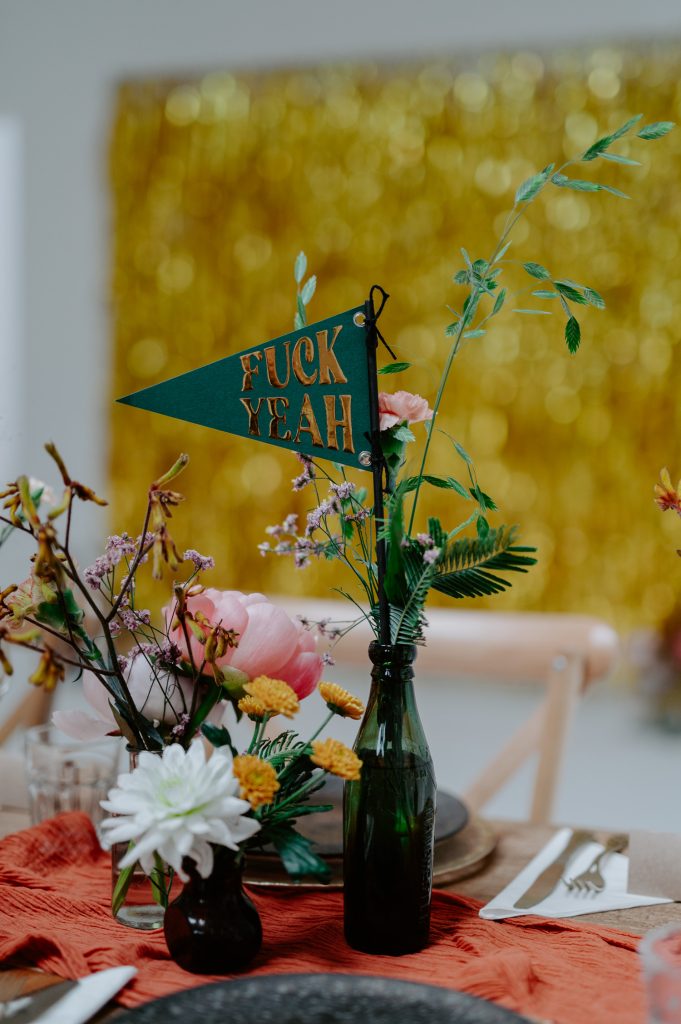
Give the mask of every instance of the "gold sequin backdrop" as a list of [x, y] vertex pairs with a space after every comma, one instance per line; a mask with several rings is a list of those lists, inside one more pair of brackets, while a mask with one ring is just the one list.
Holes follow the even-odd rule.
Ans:
[[[489, 256], [517, 184], [549, 161], [578, 154], [598, 136], [641, 110], [648, 120], [681, 119], [681, 47], [642, 50], [601, 49], [583, 53], [488, 55], [473, 63], [446, 59], [417, 66], [352, 65], [258, 74], [219, 73], [180, 81], [134, 81], [120, 86], [112, 138], [114, 395], [121, 395], [286, 332], [293, 322], [293, 257], [303, 247], [320, 282], [309, 312], [314, 320], [361, 302], [376, 280], [392, 294], [381, 327], [400, 357], [414, 361], [415, 369], [388, 382], [432, 397], [449, 342], [444, 336], [462, 244], [476, 257]], [[608, 309], [582, 311], [583, 348], [575, 358], [566, 353], [562, 317], [523, 317], [505, 310], [484, 339], [471, 341], [455, 363], [442, 424], [474, 454], [481, 482], [503, 510], [495, 522], [520, 522], [523, 539], [539, 548], [539, 564], [493, 606], [581, 611], [607, 616], [622, 627], [658, 621], [670, 611], [679, 585], [678, 520], [655, 510], [651, 490], [662, 464], [681, 474], [680, 331], [681, 130], [661, 142], [621, 146], [644, 164], [631, 171], [601, 161], [582, 166], [633, 195], [632, 201], [554, 190], [540, 200], [516, 233], [512, 252], [600, 290]], [[325, 593], [344, 576], [337, 562], [296, 573], [288, 559], [261, 558], [256, 550], [266, 527], [307, 503], [289, 490], [298, 465], [289, 453], [127, 408], [113, 407], [111, 418], [112, 527], [138, 530], [146, 486], [183, 449], [193, 460], [180, 485], [188, 500], [172, 520], [178, 542], [216, 556], [213, 585], [293, 593]], [[447, 442], [434, 447], [431, 472], [460, 473]], [[455, 522], [454, 500], [430, 491], [427, 509]]]

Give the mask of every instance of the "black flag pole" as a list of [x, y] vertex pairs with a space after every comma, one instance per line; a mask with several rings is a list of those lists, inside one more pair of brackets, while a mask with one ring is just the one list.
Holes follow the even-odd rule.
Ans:
[[[374, 517], [376, 533], [376, 552], [379, 630], [379, 642], [386, 646], [391, 643], [390, 612], [388, 599], [385, 591], [386, 557], [386, 544], [384, 539], [379, 539], [378, 535], [384, 524], [384, 459], [380, 442], [380, 420], [378, 400], [377, 363], [376, 356], [379, 336], [390, 352], [389, 347], [377, 328], [377, 320], [381, 313], [389, 296], [380, 286], [374, 284], [365, 303], [365, 323], [367, 331], [367, 344], [371, 438], [371, 460], [374, 495]], [[381, 293], [381, 303], [377, 313], [375, 309], [373, 295], [375, 290]]]

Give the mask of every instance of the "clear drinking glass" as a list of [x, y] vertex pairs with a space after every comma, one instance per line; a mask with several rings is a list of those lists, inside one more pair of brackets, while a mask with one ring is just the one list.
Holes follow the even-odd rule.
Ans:
[[649, 1024], [681, 1024], [681, 923], [672, 923], [648, 932], [642, 940], [640, 947], [646, 990]]
[[106, 813], [99, 806], [115, 782], [119, 768], [119, 759], [122, 747], [118, 739], [106, 737], [92, 741], [73, 741], [54, 726], [44, 725], [27, 729], [25, 736], [26, 769], [31, 823], [36, 824], [61, 812], [80, 811], [88, 815], [97, 830]]
[[[151, 876], [147, 876], [138, 863], [123, 869], [119, 863], [134, 845], [128, 842], [113, 843], [111, 848], [112, 864], [112, 914], [119, 923], [138, 930], [155, 930], [163, 927], [165, 909], [168, 904], [171, 892], [173, 896], [177, 896], [179, 890], [177, 885], [173, 886], [174, 874], [171, 868], [158, 858], [156, 867]], [[128, 746], [129, 764], [130, 773], [136, 769], [140, 752]], [[161, 750], [153, 752], [159, 756], [163, 755]]]

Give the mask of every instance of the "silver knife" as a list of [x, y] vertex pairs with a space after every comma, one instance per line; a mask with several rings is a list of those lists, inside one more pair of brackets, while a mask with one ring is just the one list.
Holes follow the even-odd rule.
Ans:
[[10, 1006], [6, 1012], [6, 1019], [12, 1024], [31, 1024], [39, 1019], [42, 1014], [57, 1003], [79, 983], [74, 980], [67, 980], [60, 983], [43, 988], [27, 997], [15, 1000], [23, 1002], [25, 998], [29, 998], [29, 1004], [13, 1013]]
[[528, 909], [541, 902], [552, 893], [560, 881], [575, 853], [584, 845], [595, 840], [593, 833], [586, 831], [575, 831], [564, 850], [547, 866], [524, 893], [516, 901], [512, 906], [516, 909]]

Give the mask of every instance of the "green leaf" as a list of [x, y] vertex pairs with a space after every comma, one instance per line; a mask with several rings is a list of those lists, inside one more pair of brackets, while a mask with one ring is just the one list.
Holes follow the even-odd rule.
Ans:
[[482, 509], [495, 511], [498, 507], [493, 499], [476, 484], [470, 491], [472, 495], [479, 503]]
[[464, 331], [463, 338], [467, 339], [471, 339], [481, 337], [487, 333], [485, 329], [478, 328], [474, 330]]
[[470, 500], [470, 496], [467, 490], [462, 484], [452, 477], [445, 478], [429, 475], [424, 475], [423, 480], [433, 486], [443, 489], [449, 489], [453, 490], [466, 500]]
[[384, 589], [389, 603], [400, 604], [405, 596], [406, 587], [404, 571], [402, 541], [404, 537], [404, 515], [402, 494], [398, 490], [389, 503], [388, 539], [389, 538]]
[[499, 293], [496, 298], [492, 311], [491, 316], [496, 315], [501, 309], [504, 303], [506, 296], [506, 290], [504, 287]]
[[512, 243], [512, 241], [507, 241], [502, 247], [497, 254], [494, 261], [496, 263], [500, 261], [503, 257]]
[[575, 354], [579, 348], [581, 337], [580, 325], [573, 315], [567, 321], [565, 328], [565, 339], [569, 350], [571, 354]]
[[675, 126], [675, 122], [664, 121], [660, 121], [649, 124], [645, 126], [637, 132], [637, 136], [644, 140], [654, 140], [662, 137], [669, 133]]
[[601, 190], [609, 193], [615, 196], [620, 198], [629, 199], [630, 197], [626, 194], [620, 190], [611, 186], [603, 184], [600, 187]]
[[43, 601], [38, 604], [36, 611], [36, 617], [37, 621], [54, 629], [63, 634], [67, 634], [68, 630], [66, 617], [60, 604]]
[[293, 817], [297, 818], [307, 816], [311, 814], [321, 813], [331, 811], [334, 809], [334, 804], [316, 804], [306, 805], [296, 804], [293, 808]]
[[478, 277], [482, 277], [488, 269], [488, 264], [486, 260], [482, 259], [476, 259], [473, 264], [473, 271]]
[[379, 369], [377, 374], [383, 374], [381, 375], [398, 373], [410, 368], [412, 364], [408, 362], [393, 362]]
[[305, 275], [307, 267], [307, 259], [305, 254], [302, 250], [296, 258], [294, 266], [294, 276], [297, 284], [301, 283]]
[[[467, 489], [460, 483], [452, 477], [443, 478], [436, 476], [423, 474], [422, 482], [441, 489], [451, 489], [467, 500], [471, 500], [471, 497]], [[415, 490], [418, 485], [419, 476], [412, 476], [402, 480], [398, 486], [397, 490], [402, 496]]]
[[641, 166], [640, 162], [623, 156], [621, 155], [607, 152], [603, 152], [598, 154], [601, 158], [619, 164], [629, 166]]
[[[124, 902], [132, 880], [136, 864], [134, 864], [120, 871], [115, 885], [112, 892], [112, 899], [111, 904], [113, 917], [115, 916], [121, 908]], [[130, 846], [135, 845], [131, 842]]]
[[297, 310], [294, 316], [294, 329], [296, 330], [300, 329], [305, 326], [305, 318], [301, 317], [299, 312]]
[[238, 751], [233, 744], [231, 738], [229, 731], [223, 726], [219, 727], [213, 724], [204, 722], [201, 728], [201, 732], [214, 747], [219, 747], [228, 746], [234, 758], [238, 755]]
[[514, 308], [512, 312], [530, 315], [552, 315], [550, 311], [546, 310], [518, 308]]
[[302, 288], [300, 295], [303, 305], [307, 305], [309, 303], [315, 292], [317, 280], [315, 275], [312, 275], [305, 283]]
[[452, 337], [457, 335], [459, 330], [459, 323], [457, 322], [448, 325], [445, 329], [445, 335], [448, 337]]
[[643, 115], [641, 114], [637, 114], [628, 120], [610, 136], [611, 141], [615, 141], [627, 134], [632, 127], [642, 119]]
[[481, 296], [481, 292], [477, 291], [468, 295], [464, 302], [462, 312], [463, 314], [461, 322], [462, 326], [465, 326], [473, 321]]
[[549, 176], [553, 170], [554, 165], [552, 163], [542, 171], [529, 178], [520, 185], [515, 195], [515, 203], [524, 202], [528, 202], [535, 197], [545, 184]]
[[533, 277], [541, 280], [550, 279], [551, 275], [547, 269], [541, 265], [535, 262], [528, 262], [523, 264], [525, 271]]
[[288, 874], [295, 879], [310, 877], [316, 878], [323, 882], [329, 882], [331, 875], [330, 866], [313, 851], [311, 841], [294, 830], [290, 824], [281, 823], [266, 829], [268, 837], [275, 847]]
[[554, 284], [558, 291], [562, 295], [567, 299], [581, 305], [586, 305], [587, 301], [580, 291], [579, 291], [571, 284], [563, 280], [555, 280]]
[[489, 535], [490, 529], [489, 525], [485, 517], [481, 515], [477, 517], [476, 524], [476, 529], [479, 537], [483, 539]]
[[600, 310], [605, 309], [606, 305], [605, 301], [597, 291], [588, 287], [584, 287], [584, 297], [589, 304]]
[[406, 424], [402, 424], [392, 429], [392, 435], [394, 439], [403, 443], [409, 443], [416, 440], [415, 436]]
[[165, 909], [168, 907], [170, 891], [172, 885], [174, 873], [173, 869], [166, 866], [158, 853], [154, 853], [154, 861], [155, 865], [148, 877], [151, 886], [153, 899], [157, 904]]
[[354, 527], [354, 523], [346, 518], [347, 512], [346, 514], [339, 517], [342, 538], [346, 541], [350, 541], [353, 539], [355, 531]]
[[584, 162], [592, 161], [602, 154], [602, 152], [608, 148], [614, 140], [612, 135], [607, 135], [596, 141], [582, 154], [581, 159]]
[[453, 280], [456, 284], [460, 284], [461, 285], [469, 283], [469, 272], [465, 270], [460, 270], [454, 275]]
[[457, 452], [460, 456], [467, 464], [471, 465], [473, 461], [460, 443], [452, 439], [452, 442]]
[[602, 190], [603, 186], [590, 181], [579, 179], [570, 179], [563, 175], [553, 175], [552, 182], [558, 187], [587, 192], [597, 192]]
[[466, 249], [462, 247], [460, 251], [463, 257], [469, 272], [473, 274], [473, 265]]
[[449, 476], [447, 479], [448, 486], [464, 499], [470, 500], [470, 496], [466, 488], [459, 481]]
[[618, 197], [628, 199], [630, 197], [618, 189], [605, 184], [601, 184], [580, 179], [570, 179], [566, 176], [561, 174], [557, 174], [552, 177], [552, 182], [559, 187], [586, 192], [594, 192], [605, 191]]
[[533, 290], [531, 294], [536, 297], [548, 299], [558, 298], [558, 292], [551, 290], [539, 289], [537, 290]]
[[304, 304], [302, 300], [302, 296], [298, 295], [296, 299], [297, 313], [301, 321], [301, 326], [306, 326], [306, 313]]
[[480, 488], [476, 483], [473, 487], [469, 488], [470, 493], [475, 500], [479, 503], [480, 507], [484, 510], [496, 510], [497, 506], [493, 499]]

